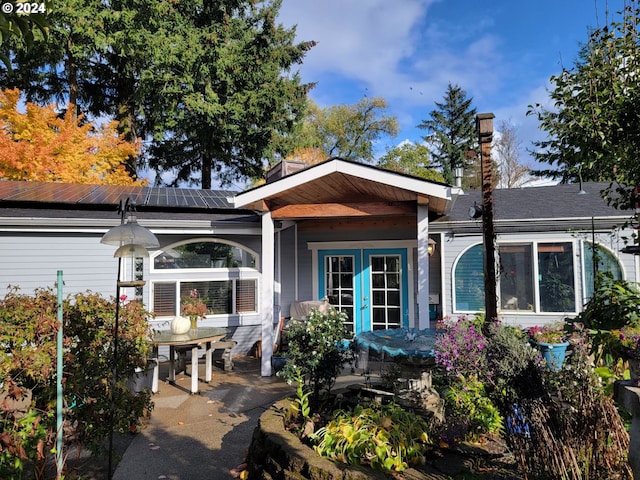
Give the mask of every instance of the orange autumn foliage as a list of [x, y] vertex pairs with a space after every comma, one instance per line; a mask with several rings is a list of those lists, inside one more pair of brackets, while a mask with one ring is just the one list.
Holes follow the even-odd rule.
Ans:
[[17, 107], [20, 95], [17, 89], [0, 90], [0, 178], [8, 180], [121, 185], [131, 185], [142, 184], [129, 177], [123, 163], [129, 157], [138, 155], [140, 148], [139, 143], [126, 142], [116, 131], [117, 122], [110, 122], [98, 128], [89, 123], [82, 124], [82, 116], [74, 118], [71, 106], [63, 118], [56, 113], [54, 105], [42, 107], [32, 103], [26, 103], [26, 112], [20, 112]]

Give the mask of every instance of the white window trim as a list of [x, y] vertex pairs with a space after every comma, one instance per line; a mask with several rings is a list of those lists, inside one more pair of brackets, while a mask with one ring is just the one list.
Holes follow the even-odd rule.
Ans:
[[[229, 319], [258, 318], [262, 309], [260, 296], [262, 276], [259, 269], [260, 264], [260, 255], [255, 251], [240, 243], [231, 240], [214, 237], [198, 237], [172, 243], [163, 247], [155, 252], [150, 256], [148, 279], [150, 286], [148, 303], [152, 312], [154, 308], [154, 283], [176, 283], [176, 305], [179, 305], [180, 283], [185, 282], [232, 281], [232, 304], [235, 311], [236, 285], [237, 280], [256, 280], [256, 312], [237, 312], [211, 315], [207, 315], [206, 319], [216, 320]], [[255, 257], [256, 268], [248, 267], [190, 268], [168, 269], [156, 269], [153, 265], [156, 257], [163, 254], [166, 250], [191, 243], [219, 243], [229, 245], [247, 252]], [[165, 321], [173, 317], [171, 316], [158, 316], [156, 320]]]
[[374, 249], [392, 249], [405, 248], [407, 260], [407, 275], [408, 315], [411, 322], [415, 317], [416, 307], [415, 303], [416, 297], [413, 273], [413, 264], [414, 260], [413, 249], [417, 248], [418, 244], [417, 240], [402, 240], [398, 241], [392, 240], [375, 240], [371, 241], [324, 242], [307, 242], [307, 247], [312, 253], [312, 291], [315, 296], [319, 289], [319, 277], [318, 250], [346, 250], [353, 249], [357, 250]]
[[[499, 314], [503, 315], [532, 316], [545, 316], [554, 317], [560, 315], [571, 315], [579, 313], [582, 309], [582, 294], [585, 288], [584, 242], [574, 237], [551, 237], [546, 239], [527, 240], [523, 238], [513, 238], [496, 240], [496, 246], [531, 244], [533, 251], [534, 299], [535, 307], [533, 311], [525, 310], [504, 310], [499, 308]], [[548, 244], [551, 243], [571, 243], [573, 251], [574, 293], [575, 311], [569, 312], [540, 312], [540, 292], [539, 279], [538, 248], [539, 244]], [[455, 272], [460, 259], [472, 248], [483, 243], [477, 242], [466, 247], [458, 254], [453, 263], [451, 273], [452, 314], [465, 314], [478, 313], [474, 311], [460, 310], [456, 309], [457, 301], [457, 294], [455, 284]], [[620, 260], [617, 253], [596, 239], [596, 245], [610, 252], [617, 260], [623, 276], [625, 276], [624, 264]], [[499, 280], [497, 284], [499, 297], [500, 297]], [[496, 255], [497, 268], [499, 259]], [[586, 241], [591, 243], [591, 239]]]
[[[150, 262], [149, 267], [150, 273], [159, 274], [171, 273], [176, 271], [197, 273], [198, 272], [207, 272], [218, 271], [216, 272], [241, 270], [250, 271], [259, 271], [260, 259], [260, 255], [255, 251], [240, 243], [225, 239], [214, 237], [199, 237], [173, 243], [162, 247], [150, 256]], [[154, 264], [155, 258], [164, 253], [166, 250], [191, 243], [219, 243], [238, 248], [249, 253], [255, 257], [256, 268], [248, 267], [244, 267], [230, 268], [226, 267], [212, 268], [192, 268], [170, 269], [155, 269]]]

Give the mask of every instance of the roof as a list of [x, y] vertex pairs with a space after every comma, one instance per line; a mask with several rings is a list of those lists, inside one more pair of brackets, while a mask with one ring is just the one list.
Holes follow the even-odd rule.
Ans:
[[[391, 203], [416, 202], [423, 205], [427, 205], [430, 211], [441, 214], [445, 213], [460, 189], [449, 185], [403, 174], [360, 163], [339, 158], [332, 158], [269, 183], [238, 194], [234, 200], [236, 206], [258, 211], [281, 212], [273, 217], [285, 217], [288, 205], [353, 205], [355, 215], [358, 205], [378, 203]], [[347, 214], [348, 210], [342, 209]]]
[[188, 210], [230, 210], [235, 208], [229, 200], [236, 192], [224, 190], [209, 190], [163, 187], [75, 184], [17, 181], [0, 180], [0, 207], [7, 207], [64, 208], [111, 209], [119, 204], [121, 199], [130, 198], [138, 208], [149, 210], [167, 209]]
[[[564, 221], [564, 229], [568, 228], [565, 221], [570, 220], [573, 225], [578, 225], [579, 221], [590, 222], [592, 218], [613, 220], [630, 217], [631, 213], [610, 207], [602, 197], [600, 192], [609, 186], [608, 182], [595, 183], [561, 184], [549, 186], [525, 187], [510, 189], [496, 189], [493, 193], [494, 202], [493, 206], [494, 220], [496, 224], [514, 222], [526, 222], [530, 224], [546, 224]], [[432, 226], [439, 224], [448, 224], [462, 222], [469, 224], [481, 223], [481, 219], [474, 220], [469, 218], [469, 209], [475, 205], [482, 205], [482, 195], [480, 191], [470, 191], [458, 197], [455, 204], [447, 216], [443, 216], [432, 222]]]

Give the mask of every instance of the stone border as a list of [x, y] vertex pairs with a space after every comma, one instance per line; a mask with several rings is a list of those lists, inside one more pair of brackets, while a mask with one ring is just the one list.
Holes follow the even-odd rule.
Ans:
[[[284, 429], [283, 414], [292, 400], [284, 399], [276, 403], [261, 415], [253, 435], [247, 458], [247, 467], [250, 479], [287, 480], [301, 479], [322, 480], [388, 480], [390, 477], [381, 472], [358, 466], [348, 466], [344, 464], [336, 463], [319, 456], [310, 448], [304, 445], [298, 437]], [[408, 477], [418, 479], [428, 477]]]

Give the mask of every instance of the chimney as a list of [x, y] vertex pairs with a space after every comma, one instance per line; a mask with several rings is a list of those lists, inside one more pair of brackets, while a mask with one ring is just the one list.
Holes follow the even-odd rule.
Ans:
[[281, 160], [278, 164], [274, 165], [271, 169], [266, 172], [266, 183], [271, 183], [279, 179], [304, 169], [308, 166], [305, 162], [292, 160]]
[[464, 169], [461, 167], [456, 167], [454, 170], [454, 186], [457, 187], [461, 188], [462, 186], [462, 180], [464, 173]]

